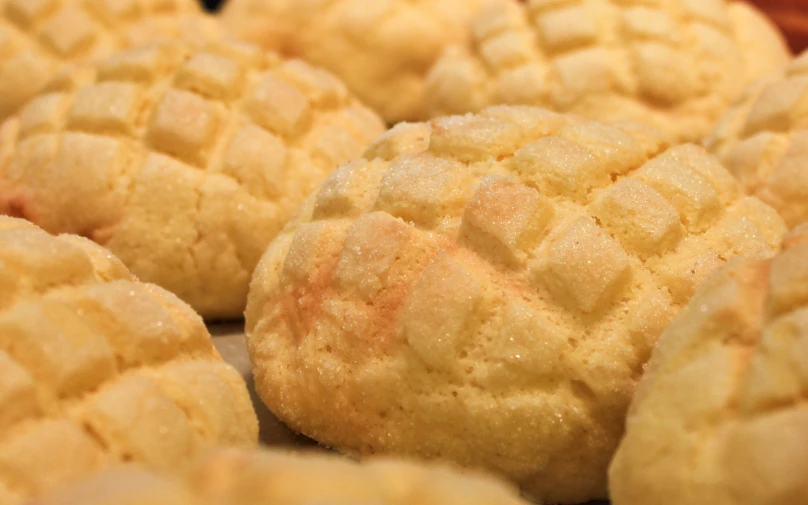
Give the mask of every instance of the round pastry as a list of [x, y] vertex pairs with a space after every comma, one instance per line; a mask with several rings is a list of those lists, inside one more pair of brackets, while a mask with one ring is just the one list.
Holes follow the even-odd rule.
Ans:
[[246, 314], [246, 330], [258, 393], [274, 413], [293, 429], [351, 455], [398, 454], [452, 460], [464, 466], [486, 468], [518, 482], [526, 493], [548, 503], [577, 503], [606, 496], [606, 466], [622, 433], [625, 412], [645, 361], [659, 333], [705, 277], [731, 256], [772, 254], [786, 229], [776, 212], [753, 197], [742, 197], [733, 178], [717, 161], [696, 145], [673, 146], [660, 132], [633, 123], [600, 124], [535, 108], [502, 106], [475, 115], [442, 117], [427, 124], [401, 124], [378, 139], [363, 156], [333, 173], [270, 246], [253, 276]]
[[724, 164], [739, 180], [744, 191], [758, 197], [776, 209], [790, 228], [808, 220], [808, 51], [792, 62], [783, 75], [754, 84], [725, 116], [714, 132], [705, 142], [706, 146], [720, 157]]
[[159, 470], [188, 462], [204, 449], [217, 444], [254, 445], [257, 441], [257, 420], [242, 376], [221, 360], [200, 317], [176, 297], [158, 287], [138, 282], [115, 256], [80, 236], [51, 236], [26, 221], [0, 216], [0, 453], [0, 505], [16, 503], [118, 461], [134, 461]]
[[469, 21], [473, 13], [479, 10], [486, 0], [434, 0], [423, 2], [396, 0], [229, 0], [225, 5], [222, 15], [225, 26], [238, 37], [299, 57], [328, 69], [344, 80], [352, 91], [390, 123], [424, 118], [423, 90], [426, 74], [445, 46], [467, 41]]
[[220, 31], [214, 19], [202, 13], [199, 2], [191, 0], [0, 0], [0, 120], [5, 119], [45, 87], [49, 80], [67, 65], [105, 57], [123, 48], [164, 39], [181, 37], [191, 40], [218, 39]]
[[134, 466], [122, 466], [108, 469], [82, 481], [61, 487], [35, 501], [36, 505], [73, 505], [79, 503], [89, 505], [218, 505], [222, 504], [295, 505], [322, 503], [337, 505], [428, 505], [451, 504], [478, 505], [527, 505], [510, 486], [484, 474], [467, 474], [445, 465], [428, 465], [384, 458], [362, 465], [337, 456], [312, 455], [281, 452], [220, 449], [206, 454], [180, 476], [148, 471]]
[[0, 212], [28, 219], [50, 232], [74, 233], [91, 239], [110, 249], [142, 280], [160, 285], [180, 296], [206, 318], [242, 317], [250, 274], [267, 245], [310, 191], [316, 188], [338, 164], [358, 155], [384, 129], [380, 120], [348, 93], [342, 83], [327, 73], [296, 60], [286, 61], [244, 43], [221, 42], [196, 50], [181, 42], [149, 45], [121, 52], [99, 64], [63, 73], [0, 129]]
[[750, 0], [768, 15], [780, 28], [786, 36], [792, 49], [798, 53], [808, 48], [808, 1], [804, 0]]
[[808, 503], [808, 406], [804, 400], [808, 394], [808, 223], [796, 228], [785, 240], [782, 253], [772, 260], [733, 261], [708, 280], [660, 338], [630, 409], [625, 436], [610, 468], [610, 489], [614, 505], [644, 504], [673, 505], [713, 504], [718, 505], [802, 505]]
[[539, 105], [559, 111], [576, 113], [597, 121], [630, 120], [650, 124], [680, 140], [701, 140], [747, 84], [761, 77], [780, 70], [789, 58], [788, 48], [774, 26], [752, 7], [744, 3], [721, 0], [673, 0], [669, 2], [601, 2], [532, 0], [524, 5], [506, 0], [493, 1], [474, 18], [471, 45], [448, 47], [428, 76], [425, 97], [430, 116], [475, 111], [492, 104], [516, 104]]

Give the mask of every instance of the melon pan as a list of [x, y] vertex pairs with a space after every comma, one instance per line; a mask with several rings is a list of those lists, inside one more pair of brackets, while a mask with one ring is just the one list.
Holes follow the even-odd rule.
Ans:
[[121, 461], [137, 462], [154, 469], [180, 467], [206, 448], [220, 444], [247, 446], [257, 443], [257, 420], [245, 385], [239, 374], [219, 357], [199, 316], [174, 296], [158, 287], [138, 282], [113, 255], [84, 238], [64, 235], [55, 237], [22, 220], [0, 216], [0, 377], [0, 504], [15, 505], [52, 488]]
[[538, 105], [603, 121], [632, 120], [649, 124], [672, 135], [677, 141], [698, 141], [709, 133], [716, 121], [751, 82], [778, 71], [791, 57], [776, 27], [747, 3], [722, 0], [677, 0], [669, 2], [604, 2], [533, 0], [523, 4], [507, 1], [493, 1], [473, 19], [471, 44], [448, 47], [427, 76], [425, 100], [429, 116], [476, 111], [494, 104]]
[[378, 139], [361, 158], [342, 166], [320, 187], [267, 250], [252, 280], [246, 315], [246, 331], [258, 392], [273, 412], [295, 430], [349, 454], [393, 453], [454, 460], [464, 465], [484, 467], [511, 478], [540, 501], [571, 503], [605, 497], [605, 468], [622, 433], [623, 417], [642, 367], [662, 329], [712, 271], [733, 256], [765, 256], [776, 251], [786, 227], [775, 211], [755, 198], [743, 196], [731, 175], [698, 145], [675, 145], [661, 132], [633, 123], [604, 124], [534, 108], [501, 106], [473, 114], [397, 126]]
[[66, 69], [0, 129], [0, 212], [28, 219], [50, 232], [73, 233], [88, 237], [113, 251], [141, 280], [155, 283], [178, 295], [207, 319], [241, 317], [251, 272], [266, 247], [300, 202], [340, 163], [360, 154], [373, 137], [384, 130], [381, 121], [346, 90], [340, 81], [327, 72], [297, 60], [288, 60], [245, 43], [227, 40], [198, 46], [184, 41], [161, 42], [123, 51], [97, 63]]

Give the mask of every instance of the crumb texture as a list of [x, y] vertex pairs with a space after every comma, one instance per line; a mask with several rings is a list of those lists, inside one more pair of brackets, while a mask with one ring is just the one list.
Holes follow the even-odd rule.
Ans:
[[744, 95], [725, 116], [705, 143], [708, 148], [720, 157], [722, 161], [739, 180], [744, 192], [756, 196], [776, 209], [791, 228], [808, 221], [808, 117], [808, 51], [799, 56], [779, 75], [759, 82], [748, 88]]
[[696, 141], [709, 134], [717, 120], [750, 82], [780, 70], [791, 56], [777, 29], [752, 7], [744, 3], [719, 0], [531, 0], [523, 4], [506, 0], [493, 0], [474, 18], [471, 44], [447, 48], [426, 79], [425, 103], [430, 116], [476, 111], [493, 104], [537, 105], [602, 121], [623, 120], [641, 121], [667, 132], [679, 141]]
[[218, 449], [200, 458], [180, 477], [164, 473], [151, 472], [132, 466], [122, 466], [110, 469], [77, 483], [57, 489], [37, 502], [37, 505], [64, 505], [76, 503], [91, 505], [214, 505], [224, 503], [284, 504], [325, 503], [340, 505], [418, 505], [452, 503], [475, 505], [528, 505], [518, 495], [515, 488], [484, 474], [473, 472], [462, 472], [448, 465], [424, 464], [385, 458], [361, 464], [336, 456], [233, 449]]
[[0, 5], [0, 120], [5, 119], [41, 90], [55, 74], [68, 65], [103, 58], [125, 48], [165, 39], [184, 38], [192, 41], [211, 40], [221, 37], [221, 30], [213, 19], [205, 15], [196, 0], [3, 0]]
[[71, 481], [119, 461], [136, 462], [158, 470], [181, 466], [206, 448], [218, 444], [253, 445], [257, 440], [257, 421], [243, 379], [217, 355], [203, 322], [185, 303], [158, 287], [138, 282], [117, 258], [89, 240], [74, 236], [52, 236], [26, 221], [0, 216], [0, 421], [0, 505], [16, 505], [59, 484]]
[[228, 0], [221, 15], [224, 24], [232, 33], [245, 39], [322, 66], [335, 73], [366, 103], [391, 124], [399, 121], [424, 119], [423, 94], [426, 75], [445, 46], [464, 43], [469, 39], [469, 23], [472, 15], [480, 10], [487, 0], [362, 0]]
[[361, 158], [345, 165], [332, 174], [270, 246], [254, 274], [246, 313], [248, 342], [259, 394], [274, 412], [296, 430], [352, 455], [401, 454], [452, 460], [465, 466], [483, 467], [509, 477], [535, 498], [552, 503], [576, 503], [606, 496], [606, 466], [622, 433], [625, 411], [650, 350], [661, 331], [712, 271], [734, 256], [764, 257], [776, 252], [786, 227], [775, 211], [755, 198], [742, 196], [734, 179], [716, 160], [697, 145], [675, 145], [661, 132], [632, 123], [604, 124], [534, 108], [500, 106], [475, 115], [445, 117], [426, 123], [399, 125], [380, 137]]
[[610, 489], [615, 505], [654, 503], [661, 505], [690, 505], [700, 503], [719, 505], [757, 504], [776, 505], [800, 505], [808, 503], [808, 383], [808, 225], [799, 226], [785, 239], [782, 253], [773, 259], [733, 261], [709, 279], [661, 337], [629, 411], [626, 435], [610, 468]]
[[383, 128], [380, 120], [349, 94], [342, 83], [330, 74], [296, 60], [285, 60], [252, 46], [234, 42], [216, 42], [200, 50], [180, 41], [143, 46], [122, 52], [95, 65], [74, 68], [64, 72], [20, 111], [19, 116], [0, 127], [0, 212], [29, 219], [50, 232], [75, 233], [92, 239], [111, 250], [142, 280], [156, 283], [179, 295], [206, 318], [241, 317], [250, 275], [262, 252], [294, 209], [339, 163], [358, 155]]

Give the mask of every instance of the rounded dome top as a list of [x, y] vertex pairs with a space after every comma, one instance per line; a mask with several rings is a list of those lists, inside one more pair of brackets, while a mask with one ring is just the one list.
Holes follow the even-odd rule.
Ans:
[[297, 60], [286, 60], [248, 44], [224, 41], [200, 47], [184, 42], [158, 43], [124, 51], [98, 63], [65, 71], [0, 129], [0, 212], [29, 219], [50, 232], [74, 233], [94, 239], [117, 255], [142, 280], [156, 283], [180, 296], [206, 318], [237, 318], [243, 313], [250, 275], [261, 254], [295, 209], [339, 164], [360, 154], [376, 135], [385, 130], [380, 119], [356, 100], [335, 76]]
[[494, 107], [475, 115], [445, 117], [428, 123], [399, 125], [378, 139], [361, 158], [346, 164], [332, 174], [267, 250], [253, 277], [246, 314], [248, 340], [258, 391], [272, 411], [296, 430], [350, 454], [398, 453], [447, 459], [504, 473], [542, 501], [568, 503], [606, 497], [605, 469], [622, 432], [624, 414], [641, 370], [659, 333], [707, 275], [734, 255], [770, 255], [778, 248], [785, 227], [776, 212], [756, 199], [742, 196], [732, 176], [712, 157], [696, 145], [673, 145], [658, 131], [632, 123], [603, 124], [529, 107]]
[[708, 149], [714, 152], [737, 178], [746, 193], [755, 195], [778, 211], [791, 228], [808, 221], [808, 95], [808, 51], [796, 58], [781, 74], [752, 85], [725, 116], [705, 143]]
[[377, 459], [361, 464], [333, 455], [288, 453], [279, 451], [231, 449], [214, 450], [200, 458], [179, 475], [146, 471], [132, 466], [113, 468], [81, 481], [56, 489], [38, 501], [36, 505], [56, 505], [78, 503], [93, 505], [210, 505], [226, 503], [249, 503], [257, 505], [327, 503], [337, 505], [425, 505], [453, 503], [472, 505], [527, 505], [513, 488], [489, 476], [475, 472], [461, 472], [451, 466], [418, 463], [394, 459]]
[[158, 287], [138, 282], [112, 254], [88, 240], [72, 235], [51, 236], [26, 221], [0, 216], [0, 431], [0, 504], [14, 504], [119, 461], [133, 461], [158, 470], [185, 464], [209, 446], [221, 444], [255, 445], [258, 435], [257, 420], [244, 382], [237, 372], [221, 360], [201, 319], [185, 303]]
[[0, 0], [0, 120], [5, 119], [46, 86], [56, 73], [70, 64], [92, 61], [136, 45], [180, 37], [192, 41], [206, 41], [220, 38], [221, 32], [216, 21], [203, 13], [198, 2], [193, 0]]
[[466, 42], [469, 36], [469, 20], [488, 0], [433, 0], [425, 1], [389, 0], [228, 0], [222, 11], [223, 22], [233, 35], [308, 61], [332, 71], [343, 80], [354, 93], [390, 123], [426, 118], [423, 103], [424, 82], [428, 71], [447, 45]]
[[492, 2], [474, 18], [471, 45], [448, 48], [428, 76], [425, 96], [429, 115], [472, 112], [493, 104], [538, 105], [603, 121], [630, 120], [651, 124], [681, 141], [696, 141], [708, 134], [719, 118], [750, 82], [779, 70], [791, 57], [777, 29], [747, 3], [722, 0], [689, 0], [626, 2], [531, 0], [524, 5], [506, 0]]
[[610, 469], [610, 490], [614, 505], [653, 503], [663, 505], [690, 505], [700, 503], [744, 505], [749, 504], [783, 505], [803, 503], [808, 493], [808, 407], [803, 400], [808, 394], [808, 224], [804, 224], [784, 239], [783, 252], [773, 259], [733, 261], [708, 280], [660, 338], [629, 412], [626, 433]]

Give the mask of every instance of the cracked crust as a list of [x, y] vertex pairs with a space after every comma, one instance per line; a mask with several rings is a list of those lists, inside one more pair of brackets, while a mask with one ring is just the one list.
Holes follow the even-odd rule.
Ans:
[[785, 227], [775, 211], [754, 198], [742, 196], [730, 173], [697, 145], [673, 145], [664, 134], [633, 123], [602, 124], [530, 107], [493, 107], [477, 115], [451, 116], [420, 124], [401, 124], [380, 137], [361, 158], [345, 165], [332, 174], [269, 247], [253, 277], [246, 315], [248, 341], [258, 392], [273, 412], [297, 431], [354, 456], [383, 453], [453, 460], [465, 466], [483, 467], [512, 479], [533, 497], [552, 503], [577, 503], [606, 496], [606, 467], [622, 433], [625, 412], [644, 364], [658, 335], [707, 275], [734, 255], [767, 256], [778, 249]]
[[390, 124], [405, 120], [424, 120], [423, 94], [425, 77], [443, 48], [451, 44], [467, 42], [469, 18], [488, 0], [376, 0], [369, 2], [362, 0], [228, 0], [222, 13], [223, 23], [234, 35], [322, 66], [338, 75], [357, 96], [374, 109]]
[[180, 477], [148, 471], [131, 466], [123, 466], [107, 470], [82, 481], [57, 489], [36, 501], [35, 505], [64, 505], [80, 503], [90, 505], [211, 505], [227, 503], [249, 503], [257, 505], [324, 503], [339, 505], [415, 505], [461, 503], [465, 505], [527, 505], [512, 487], [481, 473], [467, 472], [445, 465], [424, 464], [384, 458], [361, 464], [336, 456], [287, 453], [278, 451], [250, 451], [234, 449], [214, 450], [200, 458]]
[[84, 0], [80, 2], [68, 0], [1, 0], [0, 6], [0, 120], [6, 119], [45, 87], [52, 77], [68, 65], [104, 58], [122, 49], [156, 41], [181, 37], [191, 41], [206, 41], [221, 38], [221, 29], [213, 18], [204, 14], [196, 0]]
[[156, 469], [167, 469], [184, 464], [204, 449], [217, 444], [254, 445], [257, 440], [257, 421], [245, 384], [237, 372], [221, 360], [201, 319], [185, 303], [158, 287], [138, 282], [117, 258], [89, 240], [64, 234], [55, 238], [26, 221], [0, 215], [0, 423], [0, 505], [14, 505], [56, 486], [120, 461], [134, 461]]
[[244, 308], [250, 275], [262, 252], [299, 203], [340, 163], [359, 154], [383, 128], [380, 120], [351, 96], [337, 79], [298, 60], [285, 60], [243, 43], [219, 42], [200, 50], [180, 42], [155, 44], [121, 52], [99, 64], [67, 70], [0, 128], [0, 213], [27, 218], [49, 231], [82, 234], [110, 249], [142, 280], [156, 283], [179, 295], [206, 318], [239, 318]]
[[744, 95], [724, 117], [710, 137], [705, 140], [706, 147], [714, 152], [739, 180], [744, 191], [748, 194], [753, 194], [776, 209], [791, 228], [808, 221], [808, 116], [808, 52], [804, 52], [779, 75], [749, 87]]
[[749, 82], [778, 71], [791, 58], [784, 42], [774, 26], [748, 4], [723, 0], [625, 1], [601, 0], [533, 0], [525, 4], [501, 0], [490, 3], [474, 18], [471, 45], [448, 47], [428, 75], [425, 96], [428, 115], [473, 112], [494, 104], [537, 105], [602, 121], [629, 120], [650, 124], [683, 142], [702, 139]]
[[808, 224], [796, 228], [784, 241], [783, 252], [773, 259], [732, 262], [709, 279], [661, 337], [629, 411], [626, 434], [610, 468], [610, 492], [614, 505], [654, 503], [660, 505], [689, 505], [708, 502], [713, 505], [804, 504], [808, 495], [808, 408], [805, 400], [808, 396]]

